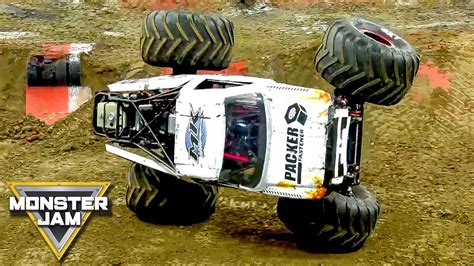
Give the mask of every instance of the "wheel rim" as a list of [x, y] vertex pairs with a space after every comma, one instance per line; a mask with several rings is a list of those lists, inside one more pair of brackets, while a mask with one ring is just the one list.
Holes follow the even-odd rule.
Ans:
[[372, 39], [387, 46], [392, 47], [394, 46], [393, 41], [392, 39], [388, 37], [383, 35], [369, 30], [364, 29], [360, 31], [362, 32], [362, 33]]

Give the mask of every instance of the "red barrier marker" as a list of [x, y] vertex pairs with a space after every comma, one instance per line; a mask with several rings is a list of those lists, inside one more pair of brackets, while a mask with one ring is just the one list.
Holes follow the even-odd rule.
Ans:
[[441, 69], [435, 65], [433, 61], [431, 59], [425, 64], [420, 65], [418, 73], [419, 75], [423, 75], [427, 76], [430, 82], [430, 86], [432, 89], [439, 88], [446, 90], [451, 90], [451, 84], [449, 80], [447, 75], [443, 73]]
[[[238, 60], [231, 63], [228, 68], [218, 71], [199, 70], [198, 69], [197, 74], [213, 74], [232, 75], [244, 75], [247, 73], [247, 69], [246, 62], [243, 60]], [[171, 75], [172, 73], [172, 68], [162, 68], [161, 73], [161, 75]]]
[[79, 106], [87, 101], [92, 97], [90, 88], [80, 86], [80, 54], [92, 50], [92, 44], [66, 43], [55, 44], [44, 44], [41, 52], [31, 58], [27, 70], [27, 75], [28, 85], [26, 88], [26, 114], [34, 116], [48, 124], [52, 124], [76, 110]]
[[68, 86], [55, 86], [53, 87], [26, 87], [26, 114], [31, 115], [43, 121], [48, 124], [52, 124], [60, 119], [65, 117], [69, 112], [68, 104], [69, 100]]

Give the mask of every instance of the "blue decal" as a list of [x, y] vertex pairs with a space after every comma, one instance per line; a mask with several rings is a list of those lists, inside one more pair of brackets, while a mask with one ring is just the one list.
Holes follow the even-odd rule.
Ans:
[[200, 108], [195, 112], [191, 104], [191, 117], [185, 132], [185, 143], [186, 149], [191, 157], [198, 163], [199, 157], [204, 157], [204, 149], [206, 142], [207, 131], [205, 121], [203, 117], [203, 113]]

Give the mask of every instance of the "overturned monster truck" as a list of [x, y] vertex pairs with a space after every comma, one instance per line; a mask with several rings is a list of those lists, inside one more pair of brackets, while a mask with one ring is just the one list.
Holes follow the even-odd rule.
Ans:
[[332, 24], [326, 32], [314, 60], [315, 69], [324, 79], [335, 87], [333, 95], [321, 90], [278, 83], [272, 80], [246, 76], [195, 75], [197, 69], [219, 70], [228, 67], [234, 42], [233, 23], [225, 18], [173, 11], [156, 11], [147, 15], [143, 23], [143, 35], [141, 41], [142, 58], [149, 64], [174, 68], [174, 75], [135, 80], [126, 80], [109, 85], [107, 91], [99, 92], [95, 97], [93, 125], [95, 134], [109, 138], [111, 143], [106, 145], [107, 151], [133, 162], [128, 174], [126, 204], [139, 218], [163, 223], [186, 224], [204, 221], [214, 213], [219, 185], [272, 195], [279, 197], [277, 211], [280, 219], [306, 247], [347, 252], [359, 249], [374, 230], [380, 211], [379, 204], [373, 194], [360, 184], [360, 162], [362, 135], [363, 107], [364, 102], [382, 105], [392, 105], [398, 103], [408, 91], [418, 70], [419, 57], [407, 42], [387, 29], [362, 19], [339, 20]]

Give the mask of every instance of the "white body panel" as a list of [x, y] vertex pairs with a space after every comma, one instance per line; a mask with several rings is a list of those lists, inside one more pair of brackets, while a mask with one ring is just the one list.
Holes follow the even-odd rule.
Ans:
[[149, 78], [140, 79], [132, 80], [123, 80], [116, 83], [110, 84], [108, 85], [108, 89], [113, 92], [128, 91], [153, 90], [171, 88], [175, 88], [180, 86], [186, 83], [194, 77], [192, 76], [182, 75], [184, 76], [161, 76]]
[[[206, 180], [217, 180], [222, 162], [223, 150], [219, 148], [224, 146], [225, 119], [223, 105], [219, 103], [221, 98], [214, 95], [217, 93], [207, 90], [201, 90], [194, 93], [182, 94], [177, 101], [176, 112], [175, 154], [174, 161], [178, 174], [188, 176], [197, 177]], [[190, 131], [192, 126], [193, 116], [196, 117], [201, 124], [196, 126], [197, 134], [193, 134], [197, 142], [194, 145], [190, 139], [191, 146], [186, 146], [186, 138], [192, 138]], [[194, 159], [191, 155], [192, 151], [197, 155]]]
[[[271, 109], [272, 133], [270, 147], [266, 160], [266, 180], [267, 188], [263, 189], [265, 193], [282, 196], [289, 196], [299, 198], [310, 198], [317, 197], [324, 180], [324, 167], [326, 152], [326, 125], [328, 121], [328, 108], [332, 102], [329, 94], [323, 91], [279, 84], [279, 87], [270, 86], [267, 95]], [[295, 109], [291, 106], [296, 104], [305, 109], [306, 119], [304, 125], [296, 120], [288, 124], [285, 118], [288, 112]]]
[[183, 88], [184, 91], [192, 90], [204, 80], [209, 79], [226, 81], [247, 82], [254, 84], [270, 84], [275, 83], [273, 80], [253, 77], [239, 76], [210, 75], [183, 75], [173, 76], [170, 75], [166, 76], [161, 76], [149, 78], [138, 79], [124, 80], [108, 85], [108, 89], [112, 92], [150, 90], [155, 90], [175, 88], [187, 84]]

